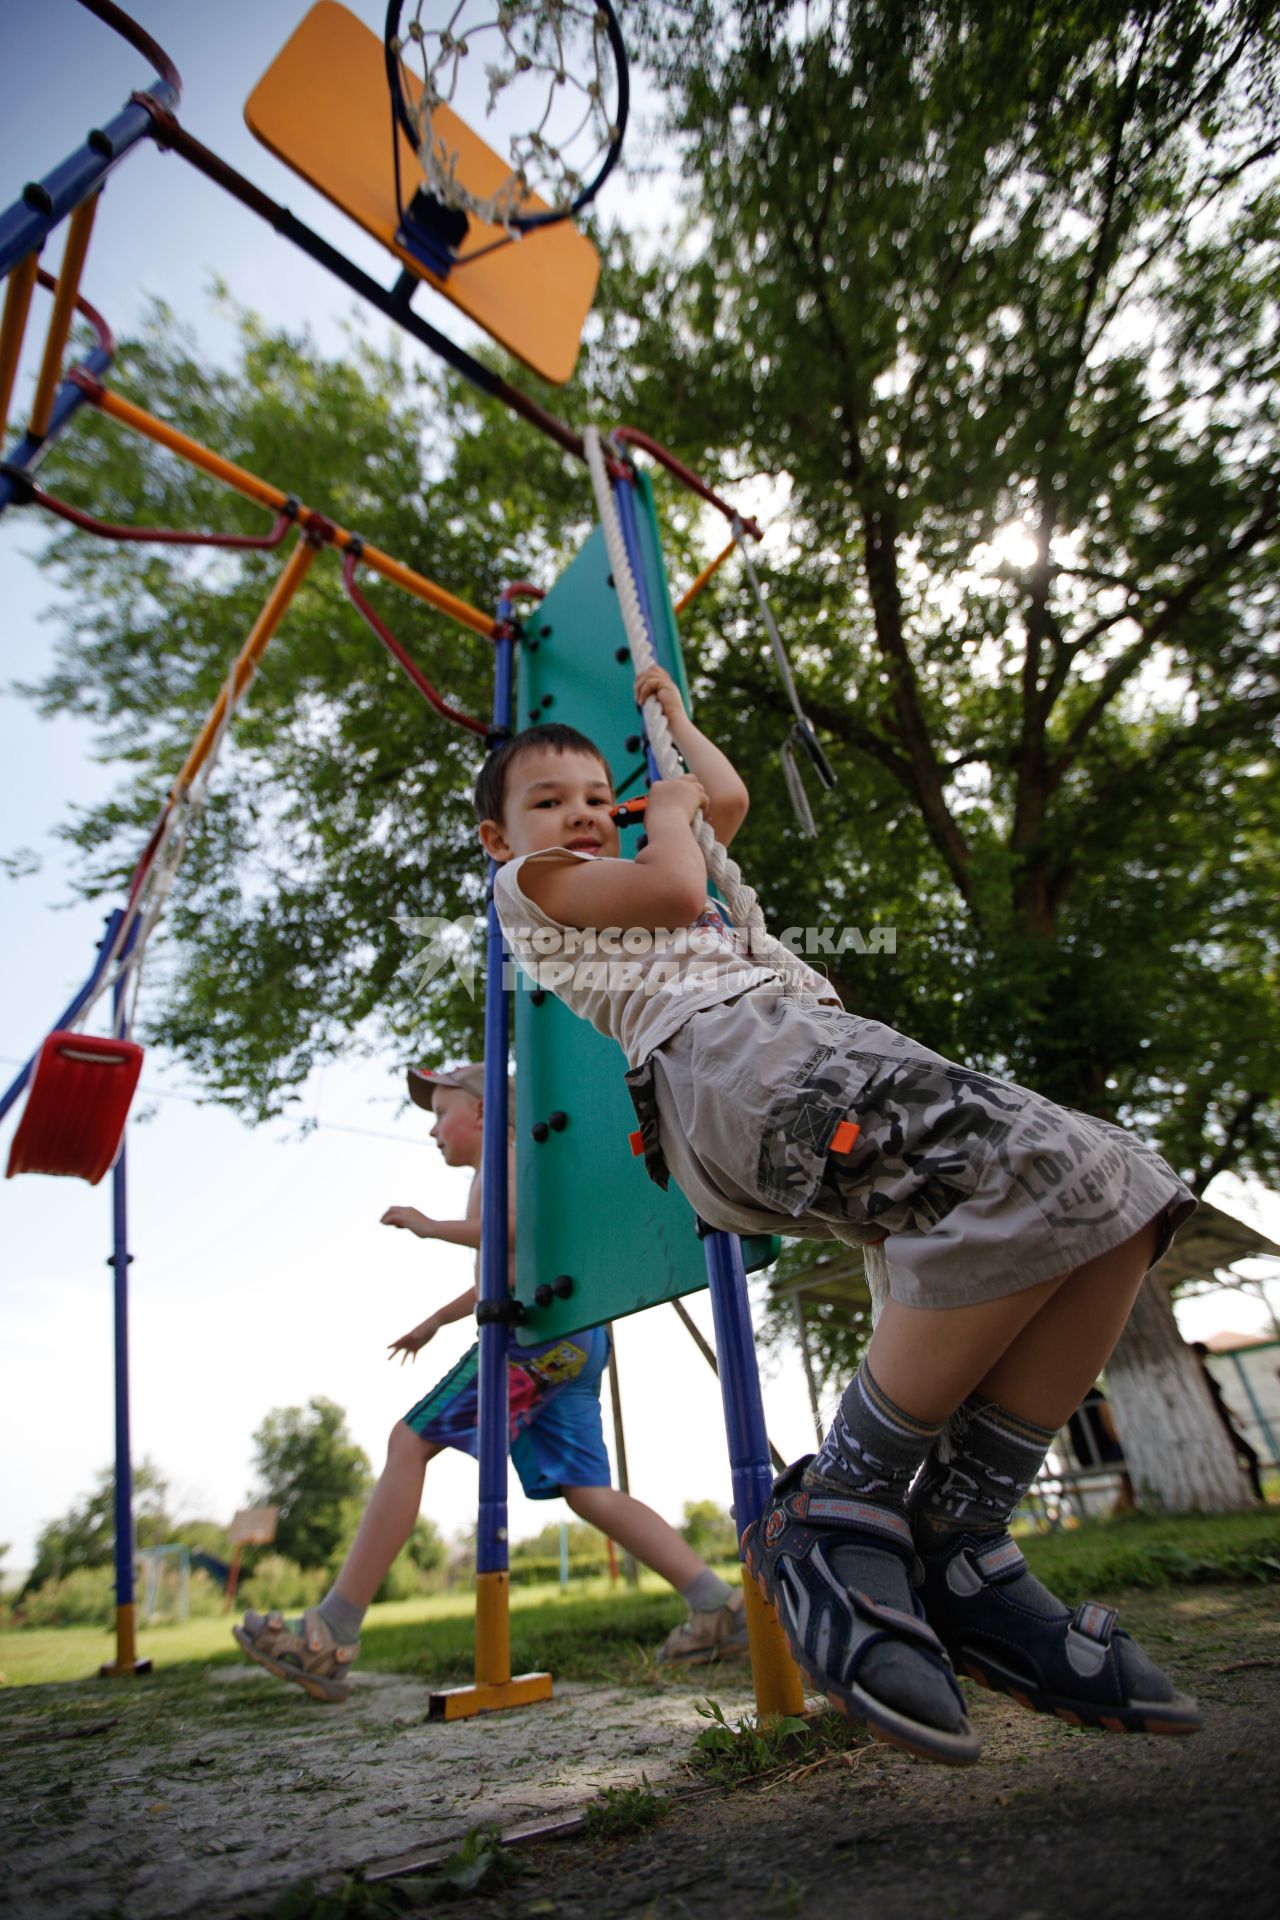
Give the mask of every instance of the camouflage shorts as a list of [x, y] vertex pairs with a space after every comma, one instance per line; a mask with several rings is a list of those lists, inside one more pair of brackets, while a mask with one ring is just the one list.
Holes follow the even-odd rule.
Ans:
[[[961, 1067], [889, 1028], [834, 1009], [801, 1007], [770, 986], [701, 1012], [627, 1078], [644, 1134], [647, 1166], [664, 1185], [668, 1172], [708, 1224], [739, 1232], [770, 1232], [859, 1243], [886, 1237], [893, 1297], [915, 1307], [950, 1307], [997, 1297], [1052, 1278], [1123, 1242], [1159, 1215], [1161, 1253], [1195, 1204], [1190, 1192], [1158, 1155], [1112, 1125], [1059, 1107], [1026, 1089]], [[831, 1153], [834, 1130], [848, 1118], [859, 1128], [851, 1152]]]

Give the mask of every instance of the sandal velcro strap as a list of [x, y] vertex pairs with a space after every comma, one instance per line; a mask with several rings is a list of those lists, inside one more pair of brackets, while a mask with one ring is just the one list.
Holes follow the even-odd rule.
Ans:
[[788, 1502], [796, 1518], [807, 1524], [831, 1525], [878, 1533], [909, 1549], [912, 1544], [911, 1527], [905, 1516], [883, 1506], [842, 1496], [815, 1491], [801, 1493]]
[[1014, 1540], [1007, 1533], [991, 1545], [970, 1555], [973, 1563], [985, 1581], [1016, 1577], [1026, 1570], [1025, 1558]]
[[1118, 1616], [1115, 1610], [1094, 1602], [1083, 1602], [1073, 1613], [1071, 1625], [1075, 1631], [1105, 1648], [1110, 1645], [1117, 1624]]
[[945, 1651], [937, 1635], [927, 1622], [911, 1613], [874, 1600], [863, 1591], [854, 1589], [851, 1593], [860, 1616], [894, 1636], [913, 1641], [928, 1651], [946, 1660]]

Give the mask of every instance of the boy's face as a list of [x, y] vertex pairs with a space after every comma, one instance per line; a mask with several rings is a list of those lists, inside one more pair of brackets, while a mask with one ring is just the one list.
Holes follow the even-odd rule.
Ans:
[[483, 1103], [463, 1088], [435, 1087], [432, 1097], [433, 1124], [430, 1137], [435, 1140], [448, 1166], [478, 1166], [483, 1140], [482, 1116]]
[[619, 831], [612, 818], [614, 799], [610, 778], [602, 762], [593, 754], [547, 747], [517, 755], [508, 769], [502, 821], [482, 821], [479, 834], [487, 852], [497, 862], [556, 847], [613, 857], [619, 854]]

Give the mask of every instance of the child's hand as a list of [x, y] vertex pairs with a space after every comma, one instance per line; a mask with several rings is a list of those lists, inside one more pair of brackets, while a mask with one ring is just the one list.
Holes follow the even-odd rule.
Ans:
[[433, 1220], [415, 1208], [402, 1206], [391, 1206], [381, 1218], [380, 1224], [406, 1229], [423, 1238], [432, 1237], [435, 1225]]
[[669, 725], [685, 718], [685, 711], [679, 691], [670, 675], [660, 666], [655, 664], [641, 671], [635, 683], [635, 698], [637, 706], [642, 707], [646, 698], [652, 697], [657, 700]]
[[676, 777], [657, 781], [649, 788], [646, 812], [646, 826], [651, 838], [656, 825], [675, 817], [690, 825], [699, 810], [709, 813], [710, 805], [705, 789], [695, 775], [687, 773]]
[[438, 1322], [431, 1316], [415, 1328], [390, 1345], [388, 1351], [388, 1360], [400, 1352], [402, 1367], [406, 1359], [412, 1358], [416, 1360], [417, 1352], [432, 1339], [439, 1330]]

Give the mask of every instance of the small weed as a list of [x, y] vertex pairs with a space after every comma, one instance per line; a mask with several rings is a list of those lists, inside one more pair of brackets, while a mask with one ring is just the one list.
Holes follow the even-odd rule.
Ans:
[[758, 1778], [775, 1770], [805, 1749], [813, 1737], [808, 1722], [797, 1716], [784, 1716], [761, 1727], [744, 1717], [731, 1725], [718, 1702], [711, 1700], [695, 1708], [699, 1715], [711, 1723], [695, 1738], [693, 1765], [711, 1784], [728, 1785]]
[[483, 1823], [466, 1834], [459, 1850], [444, 1861], [438, 1870], [438, 1878], [443, 1887], [458, 1893], [470, 1893], [486, 1881], [491, 1888], [518, 1876], [523, 1869], [511, 1852], [503, 1847], [499, 1827]]
[[602, 1789], [598, 1800], [586, 1810], [584, 1832], [596, 1839], [615, 1839], [640, 1831], [657, 1823], [664, 1816], [665, 1806], [663, 1800], [651, 1790], [647, 1776], [642, 1774], [642, 1785], [638, 1787], [607, 1787]]
[[400, 1920], [408, 1905], [408, 1896], [403, 1886], [369, 1887], [360, 1874], [347, 1879], [335, 1890], [322, 1891], [313, 1880], [304, 1880], [289, 1888], [274, 1901], [268, 1910], [269, 1920]]
[[733, 1786], [770, 1778], [781, 1784], [799, 1780], [828, 1765], [853, 1766], [872, 1749], [867, 1737], [836, 1711], [830, 1709], [816, 1716], [787, 1716], [760, 1727], [744, 1717], [731, 1725], [717, 1702], [709, 1700], [695, 1710], [712, 1723], [696, 1738], [691, 1767], [708, 1785]]

